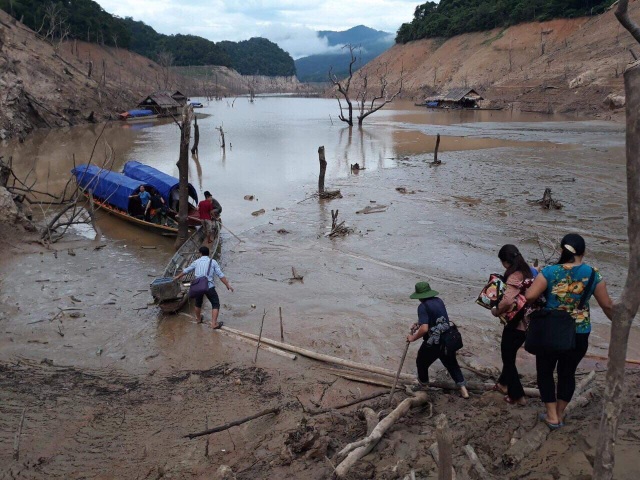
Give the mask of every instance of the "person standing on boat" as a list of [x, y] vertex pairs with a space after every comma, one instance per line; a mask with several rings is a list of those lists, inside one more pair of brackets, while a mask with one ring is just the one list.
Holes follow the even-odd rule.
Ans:
[[128, 197], [131, 198], [138, 197], [141, 203], [142, 209], [146, 216], [147, 208], [147, 207], [151, 199], [151, 195], [145, 189], [144, 185], [139, 186], [139, 193], [131, 195]]
[[198, 207], [199, 217], [203, 226], [207, 234], [207, 243], [212, 243], [212, 237], [213, 225], [212, 220], [219, 220], [222, 209], [221, 205], [213, 197], [209, 191], [204, 192], [205, 199], [198, 203]]
[[182, 273], [173, 278], [178, 280], [188, 273], [194, 272], [194, 278], [204, 277], [208, 277], [208, 291], [202, 295], [195, 298], [195, 314], [200, 324], [203, 320], [201, 312], [205, 295], [212, 305], [211, 316], [211, 325], [213, 329], [219, 329], [224, 323], [217, 321], [219, 315], [220, 303], [214, 282], [214, 275], [217, 276], [227, 289], [233, 292], [234, 290], [215, 259], [209, 257], [210, 252], [208, 247], [202, 246], [199, 250], [201, 256], [184, 269]]

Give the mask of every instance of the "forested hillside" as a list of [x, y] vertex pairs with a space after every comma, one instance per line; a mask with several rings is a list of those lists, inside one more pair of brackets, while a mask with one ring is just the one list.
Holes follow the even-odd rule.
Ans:
[[111, 46], [125, 48], [152, 59], [178, 66], [189, 66], [216, 65], [234, 68], [243, 74], [256, 74], [272, 76], [288, 76], [295, 75], [295, 66], [292, 58], [274, 43], [262, 38], [255, 38], [242, 42], [222, 42], [216, 43], [201, 37], [192, 35], [162, 35], [141, 21], [136, 21], [129, 17], [123, 19], [106, 12], [94, 0], [68, 0], [55, 2], [50, 0], [0, 0], [0, 8], [4, 10], [29, 27], [52, 40], [75, 39]]
[[603, 13], [616, 0], [442, 0], [438, 3], [430, 1], [416, 7], [413, 20], [409, 23], [404, 23], [397, 32], [396, 43], [403, 43], [424, 38], [443, 37], [447, 38], [464, 33], [487, 30], [500, 27], [506, 27], [524, 22], [549, 20], [555, 18], [572, 18]]

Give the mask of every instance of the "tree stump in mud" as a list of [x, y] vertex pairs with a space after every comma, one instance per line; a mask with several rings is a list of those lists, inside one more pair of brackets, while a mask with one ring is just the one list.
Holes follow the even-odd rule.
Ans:
[[563, 207], [562, 203], [554, 199], [552, 195], [552, 190], [549, 188], [545, 188], [542, 198], [537, 200], [529, 200], [530, 203], [541, 205], [545, 209], [549, 210], [554, 209], [562, 209]]
[[324, 192], [324, 186], [325, 176], [327, 164], [325, 157], [325, 150], [324, 146], [320, 146], [318, 149], [320, 168], [319, 178], [318, 185], [318, 191], [321, 196]]

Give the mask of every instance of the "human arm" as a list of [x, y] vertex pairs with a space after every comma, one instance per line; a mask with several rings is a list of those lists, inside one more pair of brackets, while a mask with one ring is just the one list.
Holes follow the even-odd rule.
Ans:
[[597, 284], [595, 289], [593, 295], [601, 308], [607, 317], [611, 320], [613, 313], [613, 301], [609, 295], [607, 290], [605, 281], [603, 280]]
[[184, 269], [183, 272], [178, 275], [174, 277], [174, 280], [178, 280], [184, 276], [185, 275], [195, 270], [195, 262], [193, 262], [193, 263]]
[[496, 317], [510, 310], [516, 301], [516, 297], [520, 294], [522, 282], [525, 281], [521, 272], [514, 272], [507, 278], [505, 283], [506, 287], [499, 304], [491, 309], [491, 313]]
[[220, 204], [217, 200], [212, 198], [211, 200], [212, 206], [211, 217], [215, 220], [219, 219], [220, 216], [222, 211], [222, 208]]
[[234, 291], [234, 289], [230, 284], [226, 276], [220, 278], [221, 282], [226, 286], [226, 288], [232, 292]]
[[548, 283], [544, 275], [542, 273], [538, 274], [530, 287], [529, 287], [525, 293], [525, 297], [528, 303], [532, 303], [541, 296], [547, 288]]
[[[425, 336], [427, 333], [429, 329], [429, 325], [427, 324], [422, 324], [416, 329], [412, 328], [413, 333], [408, 335], [406, 339], [408, 343], [409, 342], [413, 342]], [[415, 328], [416, 324], [414, 324]]]

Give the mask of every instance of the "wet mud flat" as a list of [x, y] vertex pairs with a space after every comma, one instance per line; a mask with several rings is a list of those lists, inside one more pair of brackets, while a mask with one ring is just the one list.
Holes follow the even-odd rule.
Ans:
[[[165, 318], [149, 303], [148, 284], [170, 256], [171, 241], [156, 240], [156, 249], [142, 249], [153, 239], [121, 229], [101, 247], [85, 240], [56, 247], [56, 251], [23, 251], [3, 260], [0, 358], [6, 366], [0, 375], [9, 407], [3, 415], [3, 463], [27, 478], [71, 477], [130, 478], [121, 472], [110, 473], [116, 462], [101, 439], [108, 431], [119, 455], [116, 467], [135, 472], [134, 478], [157, 478], [161, 471], [178, 479], [208, 475], [220, 464], [230, 464], [239, 478], [327, 478], [331, 473], [330, 457], [345, 444], [363, 436], [365, 423], [353, 413], [357, 407], [322, 416], [309, 415], [304, 409], [334, 406], [374, 391], [376, 387], [337, 378], [302, 358], [292, 362], [261, 351], [257, 366], [266, 372], [261, 384], [252, 377], [253, 348], [195, 323], [186, 313]], [[237, 292], [221, 291], [221, 318], [228, 326], [258, 334], [263, 310], [267, 311], [264, 336], [279, 338], [278, 307], [283, 309], [285, 341], [320, 352], [391, 369], [397, 368], [408, 326], [415, 321], [416, 302], [407, 299], [416, 281], [427, 279], [438, 290], [463, 334], [465, 345], [459, 356], [465, 367], [492, 375], [499, 366], [500, 324], [473, 301], [491, 271], [500, 271], [497, 250], [507, 241], [518, 244], [528, 260], [554, 258], [553, 246], [566, 231], [580, 231], [588, 241], [588, 261], [601, 269], [614, 296], [621, 289], [627, 259], [623, 151], [619, 145], [599, 144], [588, 131], [589, 145], [566, 148], [507, 147], [441, 154], [442, 166], [429, 166], [429, 154], [404, 154], [397, 168], [372, 171], [326, 181], [328, 189], [340, 188], [344, 198], [330, 201], [302, 200], [313, 192], [312, 187], [299, 192], [300, 203], [265, 205], [255, 227], [238, 232], [242, 243], [225, 233], [221, 263]], [[510, 408], [497, 393], [475, 394], [469, 402], [442, 392], [432, 394], [433, 413], [446, 413], [454, 432], [454, 446], [473, 445], [486, 467], [509, 478], [579, 478], [589, 472], [603, 375], [599, 373], [596, 396], [586, 409], [576, 412], [575, 423], [558, 432], [515, 470], [493, 467], [519, 428], [532, 426], [541, 405], [534, 399], [523, 409]], [[414, 468], [421, 479], [433, 476], [435, 465], [426, 450], [435, 440], [429, 410], [417, 410], [396, 426], [370, 456], [365, 458], [352, 478], [400, 478]], [[234, 444], [223, 431], [210, 439], [210, 445], [234, 454], [204, 457], [205, 438], [181, 443], [180, 435], [204, 428], [205, 415], [214, 426], [282, 403], [287, 412], [230, 430]], [[637, 466], [632, 460], [639, 451], [636, 396], [630, 394], [623, 424], [618, 478], [638, 478]], [[93, 412], [108, 407], [116, 425], [83, 428], [89, 440], [78, 442], [78, 428], [63, 429], [56, 444], [34, 434], [82, 420], [75, 405], [82, 405]], [[608, 322], [596, 307], [590, 354], [607, 355]], [[87, 372], [116, 383], [117, 401], [93, 393], [100, 390], [90, 382], [72, 379]], [[22, 462], [12, 462], [12, 443], [24, 406], [29, 406], [25, 417]], [[540, 198], [547, 186], [565, 206], [561, 211], [544, 211], [527, 201]], [[333, 208], [354, 232], [345, 238], [326, 238]], [[527, 386], [535, 383], [534, 358], [523, 352], [519, 364]], [[156, 429], [133, 423], [124, 433], [116, 428], [128, 410], [136, 412]], [[64, 408], [38, 396], [44, 385], [70, 400]], [[201, 387], [189, 389], [167, 380], [189, 370]], [[135, 447], [164, 425], [170, 426], [145, 454]], [[633, 327], [629, 358], [640, 358], [638, 327]], [[222, 366], [240, 371], [240, 385], [214, 370]], [[412, 346], [403, 371], [414, 373], [417, 345]], [[603, 369], [598, 359], [585, 359], [580, 370]], [[36, 469], [39, 457], [48, 458], [48, 475]], [[447, 377], [438, 363], [431, 369], [435, 380]], [[463, 473], [468, 465], [460, 454], [453, 462]], [[57, 373], [60, 365], [73, 369], [71, 379]], [[630, 393], [637, 388], [637, 374], [629, 372]], [[139, 384], [127, 401], [127, 381]], [[56, 423], [49, 418], [56, 409], [66, 412]], [[105, 447], [80, 454], [92, 442]], [[377, 205], [377, 213], [355, 213]], [[74, 456], [92, 458], [74, 464]], [[293, 279], [292, 266], [303, 280]]]

